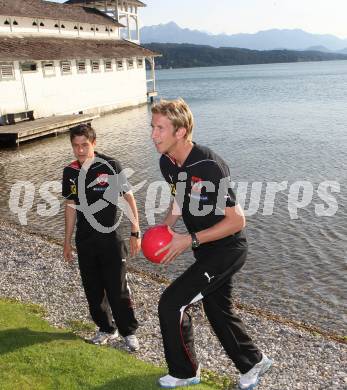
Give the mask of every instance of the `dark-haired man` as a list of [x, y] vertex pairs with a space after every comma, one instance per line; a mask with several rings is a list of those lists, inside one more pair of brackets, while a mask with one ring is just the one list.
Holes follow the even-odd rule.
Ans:
[[124, 338], [127, 346], [130, 350], [135, 351], [139, 349], [139, 344], [135, 334], [138, 324], [135, 316], [126, 276], [126, 264], [127, 250], [124, 242], [116, 230], [117, 205], [120, 195], [126, 200], [131, 217], [130, 255], [134, 256], [139, 252], [141, 243], [138, 214], [135, 199], [119, 162], [112, 158], [95, 152], [96, 138], [95, 130], [89, 125], [80, 125], [70, 129], [70, 138], [73, 151], [76, 159], [65, 168], [63, 174], [63, 195], [65, 199], [65, 228], [64, 257], [67, 262], [72, 262], [72, 249], [71, 242], [75, 224], [77, 225], [75, 238], [80, 272], [91, 316], [99, 329], [96, 334], [91, 340], [94, 344], [105, 344], [118, 336], [117, 329]]
[[170, 184], [174, 198], [164, 222], [169, 226], [173, 226], [181, 215], [189, 234], [180, 234], [173, 232], [172, 242], [156, 254], [168, 250], [163, 262], [168, 264], [188, 248], [192, 247], [196, 261], [163, 292], [159, 304], [159, 316], [166, 360], [168, 365], [169, 374], [159, 379], [159, 385], [164, 388], [172, 388], [197, 384], [200, 380], [200, 369], [195, 352], [191, 318], [186, 311], [189, 306], [202, 299], [204, 310], [210, 323], [226, 352], [241, 373], [239, 384], [241, 390], [252, 390], [257, 384], [261, 375], [269, 369], [272, 363], [256, 346], [248, 335], [241, 320], [232, 309], [232, 277], [245, 263], [247, 252], [247, 242], [243, 229], [245, 225], [245, 217], [230, 186], [230, 175], [228, 166], [218, 155], [208, 148], [192, 142], [193, 116], [188, 106], [182, 99], [171, 101], [162, 101], [152, 107], [152, 139], [158, 152], [162, 155], [160, 159], [160, 167], [165, 180]]

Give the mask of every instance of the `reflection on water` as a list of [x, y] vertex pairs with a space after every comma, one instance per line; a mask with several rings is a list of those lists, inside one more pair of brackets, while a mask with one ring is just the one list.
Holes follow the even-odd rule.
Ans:
[[[183, 96], [190, 103], [196, 118], [195, 141], [210, 146], [230, 164], [233, 180], [241, 186], [240, 182], [248, 182], [248, 203], [252, 183], [257, 182], [261, 189], [258, 212], [248, 217], [248, 233], [250, 244], [250, 252], [247, 264], [236, 278], [236, 293], [244, 301], [305, 322], [317, 323], [323, 328], [343, 332], [347, 282], [345, 278], [347, 245], [346, 211], [347, 207], [345, 172], [347, 141], [345, 126], [347, 122], [346, 97], [343, 86], [347, 81], [347, 62], [332, 62], [319, 64], [289, 64], [162, 71], [158, 72], [161, 95], [167, 97]], [[65, 134], [22, 145], [18, 148], [0, 150], [0, 217], [18, 224], [18, 217], [9, 210], [9, 199], [12, 186], [19, 181], [29, 181], [34, 185], [35, 193], [32, 206], [27, 214], [28, 228], [63, 240], [63, 221], [62, 208], [57, 215], [46, 217], [37, 214], [37, 204], [48, 206], [41, 198], [40, 188], [45, 181], [60, 181], [63, 167], [73, 159], [68, 135]], [[148, 106], [142, 107], [103, 117], [93, 122], [98, 134], [97, 149], [120, 160], [124, 166], [135, 171], [130, 180], [133, 185], [146, 181], [144, 186], [136, 194], [140, 210], [142, 230], [148, 225], [145, 209], [148, 186], [155, 181], [162, 180], [158, 166], [158, 156], [150, 141], [150, 116]], [[313, 201], [298, 211], [298, 219], [291, 219], [288, 209], [288, 194], [290, 186], [299, 180], [312, 183]], [[320, 204], [328, 208], [318, 193], [318, 185], [326, 180], [340, 183], [340, 192], [331, 194], [339, 204], [338, 212], [332, 217], [317, 217], [315, 207]], [[131, 261], [132, 265], [171, 277], [180, 273], [192, 260], [189, 251], [169, 267], [155, 266], [141, 258]], [[278, 193], [272, 215], [263, 215], [264, 198], [268, 182], [287, 182], [287, 189]], [[128, 236], [128, 223], [122, 223], [123, 235]], [[159, 213], [154, 215], [157, 223], [161, 221], [163, 215]], [[62, 205], [62, 197], [57, 193], [58, 198]]]

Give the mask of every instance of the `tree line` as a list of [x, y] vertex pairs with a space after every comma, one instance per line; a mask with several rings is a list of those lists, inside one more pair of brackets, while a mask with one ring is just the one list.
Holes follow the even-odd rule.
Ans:
[[330, 53], [315, 51], [270, 50], [262, 51], [239, 48], [224, 47], [216, 48], [210, 46], [189, 44], [157, 43], [143, 44], [143, 46], [151, 50], [161, 53], [162, 56], [156, 58], [156, 64], [157, 68], [183, 68], [196, 67], [219, 66], [255, 64], [280, 63], [316, 61], [341, 60], [347, 60], [347, 55], [338, 53]]

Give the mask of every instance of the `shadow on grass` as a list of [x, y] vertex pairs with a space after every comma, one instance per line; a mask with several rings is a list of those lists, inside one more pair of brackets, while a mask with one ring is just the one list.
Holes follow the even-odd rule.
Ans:
[[31, 330], [27, 328], [19, 328], [15, 329], [9, 329], [0, 331], [0, 354], [5, 354], [16, 350], [22, 348], [30, 346], [36, 344], [48, 343], [57, 340], [76, 340], [76, 336], [72, 334], [67, 333], [41, 332]]
[[117, 378], [102, 385], [98, 386], [92, 386], [87, 389], [89, 390], [116, 390], [114, 389], [123, 390], [156, 390], [160, 389], [157, 383], [160, 374], [147, 374], [144, 372], [139, 372], [138, 375], [133, 375], [121, 378]]

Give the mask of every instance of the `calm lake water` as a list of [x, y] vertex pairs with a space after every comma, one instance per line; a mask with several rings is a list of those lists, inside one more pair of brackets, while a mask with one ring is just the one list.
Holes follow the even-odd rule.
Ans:
[[[168, 98], [183, 97], [190, 104], [196, 120], [194, 136], [196, 142], [210, 146], [230, 164], [233, 181], [241, 202], [245, 194], [250, 248], [248, 262], [235, 279], [235, 295], [244, 302], [330, 330], [345, 334], [346, 313], [347, 207], [346, 169], [347, 151], [347, 61], [281, 64], [166, 70], [157, 71], [158, 89], [161, 97]], [[59, 239], [63, 238], [63, 223], [62, 206], [59, 213], [50, 217], [38, 215], [37, 204], [44, 204], [39, 189], [45, 181], [60, 181], [63, 167], [73, 159], [67, 134], [22, 145], [18, 148], [0, 150], [0, 218], [19, 224], [18, 216], [9, 210], [10, 189], [18, 181], [31, 181], [35, 187], [34, 203], [27, 215], [27, 229], [47, 234]], [[143, 183], [142, 189], [136, 193], [141, 213], [143, 230], [148, 224], [145, 209], [145, 200], [150, 184], [161, 179], [158, 164], [158, 157], [150, 139], [150, 109], [145, 106], [96, 119], [93, 123], [98, 133], [98, 150], [114, 156], [135, 172], [130, 180], [133, 185]], [[192, 260], [191, 253], [186, 253], [168, 268], [153, 265], [141, 258], [131, 261], [132, 265], [171, 277], [180, 273]], [[277, 193], [271, 214], [269, 183], [281, 183], [283, 189]], [[300, 204], [295, 215], [292, 206], [296, 199]], [[155, 214], [155, 222], [159, 224], [163, 215]], [[324, 192], [324, 181], [329, 191]], [[123, 229], [127, 236], [127, 228], [124, 224]]]

